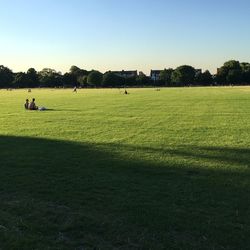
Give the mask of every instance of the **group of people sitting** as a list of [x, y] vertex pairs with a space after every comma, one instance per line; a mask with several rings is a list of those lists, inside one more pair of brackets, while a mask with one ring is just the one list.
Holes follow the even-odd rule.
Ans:
[[47, 109], [44, 107], [40, 107], [39, 109], [38, 105], [37, 107], [35, 103], [35, 99], [34, 97], [30, 103], [28, 98], [27, 100], [26, 98], [26, 101], [24, 105], [24, 106], [26, 110], [38, 110], [42, 111]]
[[38, 110], [38, 108], [35, 103], [35, 99], [34, 97], [30, 103], [28, 98], [27, 100], [26, 98], [26, 101], [24, 105], [25, 109], [28, 110]]

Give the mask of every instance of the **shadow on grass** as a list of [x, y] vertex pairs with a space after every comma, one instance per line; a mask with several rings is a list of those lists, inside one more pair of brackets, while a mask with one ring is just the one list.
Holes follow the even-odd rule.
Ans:
[[55, 109], [51, 109], [45, 108], [47, 109], [38, 110], [40, 109], [32, 110], [24, 110], [27, 112], [40, 112], [53, 111], [58, 111]]
[[5, 249], [75, 249], [245, 249], [250, 247], [250, 201], [249, 197], [250, 185], [249, 158], [250, 150], [245, 148], [198, 147], [193, 148], [161, 149], [110, 144], [84, 144], [42, 139], [0, 136], [0, 197], [1, 201], [0, 216], [0, 245]]
[[63, 109], [59, 108], [54, 108], [56, 109], [50, 109], [44, 110], [47, 111], [47, 110], [50, 111], [65, 112], [79, 112], [77, 113], [82, 112], [81, 110], [77, 109], [73, 109], [67, 108]]

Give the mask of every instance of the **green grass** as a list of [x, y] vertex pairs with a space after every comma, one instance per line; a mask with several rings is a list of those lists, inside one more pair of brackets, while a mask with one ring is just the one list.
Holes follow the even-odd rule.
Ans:
[[[70, 90], [33, 90], [30, 94], [26, 90], [0, 91], [0, 249], [123, 249], [250, 249], [250, 88], [245, 87], [233, 88], [184, 88], [155, 90], [151, 89], [131, 89], [129, 95], [122, 95], [117, 89], [107, 90], [82, 90], [75, 94]], [[38, 106], [45, 106], [54, 110], [44, 112], [23, 110], [23, 104], [27, 97], [36, 97]]]

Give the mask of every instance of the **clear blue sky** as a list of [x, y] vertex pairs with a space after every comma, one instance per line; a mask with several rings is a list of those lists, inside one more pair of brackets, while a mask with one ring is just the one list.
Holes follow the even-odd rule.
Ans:
[[42, 0], [0, 0], [0, 64], [10, 67], [13, 71], [25, 71], [30, 67], [35, 67], [38, 71], [45, 67], [50, 67], [63, 72], [68, 71], [72, 64], [89, 70], [97, 69], [103, 72], [107, 70], [138, 69], [148, 73], [151, 68], [160, 69], [188, 64], [198, 68], [208, 69], [213, 72], [225, 61], [229, 59], [236, 59], [242, 61], [250, 61], [250, 0], [244, 0], [113, 0]]

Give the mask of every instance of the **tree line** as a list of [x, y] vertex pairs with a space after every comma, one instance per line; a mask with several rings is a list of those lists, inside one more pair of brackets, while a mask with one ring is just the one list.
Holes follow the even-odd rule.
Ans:
[[127, 78], [120, 76], [110, 70], [104, 74], [96, 70], [88, 71], [80, 68], [76, 66], [72, 66], [68, 72], [64, 74], [53, 69], [46, 68], [38, 72], [34, 68], [30, 68], [27, 72], [19, 72], [15, 73], [7, 67], [0, 65], [0, 88], [24, 88], [47, 87], [110, 87], [157, 86], [175, 87], [180, 86], [215, 86], [238, 85], [250, 85], [250, 63], [235, 61], [236, 60], [231, 60], [224, 63], [222, 67], [218, 68], [217, 72], [214, 76], [207, 70], [204, 72], [198, 70], [191, 66], [187, 65], [180, 66], [175, 69], [170, 68], [162, 70], [157, 78], [158, 79], [150, 77], [141, 72], [136, 76]]

